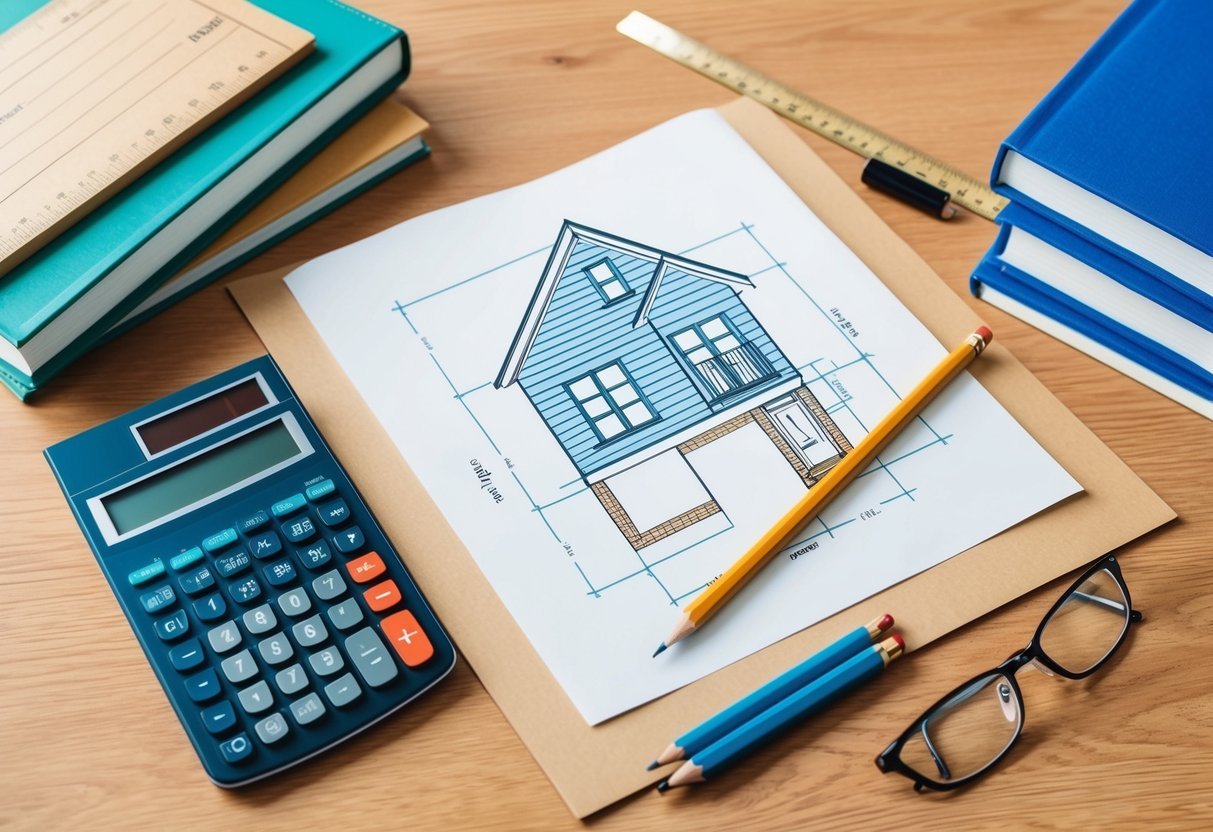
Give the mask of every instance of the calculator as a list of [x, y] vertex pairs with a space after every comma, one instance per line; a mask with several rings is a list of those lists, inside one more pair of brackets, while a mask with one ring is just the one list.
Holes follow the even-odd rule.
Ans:
[[453, 645], [369, 510], [272, 359], [266, 355], [48, 448], [45, 454], [109, 584], [212, 782], [225, 788], [247, 784], [318, 754], [396, 711], [446, 677], [456, 661]]

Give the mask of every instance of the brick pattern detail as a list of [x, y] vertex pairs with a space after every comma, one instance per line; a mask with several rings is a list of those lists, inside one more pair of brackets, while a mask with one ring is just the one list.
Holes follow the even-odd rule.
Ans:
[[640, 550], [693, 525], [721, 511], [720, 507], [714, 501], [710, 500], [694, 508], [642, 533], [638, 531], [635, 525], [606, 483], [601, 481], [591, 485], [591, 489], [615, 524], [633, 549]]
[[740, 428], [754, 420], [753, 411], [749, 411], [732, 418], [678, 445], [678, 449], [684, 456], [688, 453], [704, 446]]

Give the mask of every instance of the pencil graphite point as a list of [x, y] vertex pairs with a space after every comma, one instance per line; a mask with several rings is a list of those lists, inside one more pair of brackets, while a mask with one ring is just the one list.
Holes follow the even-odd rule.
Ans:
[[668, 778], [661, 781], [657, 784], [656, 789], [659, 793], [664, 794], [670, 787], [668, 780]]
[[661, 766], [659, 760], [654, 760], [644, 769], [647, 771], [652, 771]]
[[662, 642], [655, 652], [652, 655], [652, 657], [655, 657], [667, 649], [667, 644], [664, 642]]

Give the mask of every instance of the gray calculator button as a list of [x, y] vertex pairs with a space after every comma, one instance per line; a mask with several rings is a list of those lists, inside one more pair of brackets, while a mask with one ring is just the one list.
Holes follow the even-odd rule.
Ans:
[[318, 598], [327, 601], [340, 596], [346, 589], [346, 585], [339, 571], [334, 569], [312, 580], [312, 587]]
[[382, 640], [371, 627], [365, 627], [346, 639], [345, 646], [351, 661], [365, 682], [372, 688], [377, 688], [389, 682], [398, 675], [398, 671]]
[[238, 692], [238, 698], [242, 707], [248, 714], [253, 715], [263, 712], [273, 705], [273, 696], [267, 683], [262, 680]]
[[287, 616], [296, 617], [305, 614], [311, 609], [311, 601], [303, 588], [295, 588], [283, 594], [278, 597], [278, 606]]
[[251, 635], [258, 635], [273, 630], [277, 624], [277, 620], [272, 608], [269, 604], [263, 604], [243, 614], [243, 623]]
[[278, 712], [256, 723], [255, 730], [262, 742], [268, 745], [272, 744], [286, 737], [289, 732], [289, 727], [284, 717]]
[[347, 673], [325, 686], [324, 691], [326, 696], [335, 707], [342, 707], [355, 701], [361, 694], [361, 689], [357, 682], [352, 674]]
[[294, 651], [292, 646], [285, 634], [280, 632], [260, 642], [257, 647], [263, 659], [270, 665], [277, 665], [287, 661], [292, 658]]
[[276, 685], [283, 694], [289, 696], [306, 688], [309, 682], [305, 672], [300, 664], [296, 663], [279, 671], [275, 677]]
[[235, 621], [228, 621], [223, 624], [210, 630], [208, 634], [209, 643], [214, 651], [221, 654], [236, 648], [241, 644], [242, 636]]
[[332, 607], [328, 610], [329, 619], [338, 630], [348, 630], [362, 621], [363, 613], [354, 599], [350, 598]]
[[331, 676], [344, 668], [344, 660], [338, 650], [334, 647], [330, 647], [310, 655], [309, 661], [314, 672], [321, 676]]
[[311, 647], [322, 643], [327, 639], [328, 633], [326, 628], [318, 613], [294, 626], [292, 632], [301, 647]]
[[252, 655], [247, 648], [238, 653], [223, 660], [221, 664], [224, 674], [231, 683], [240, 683], [258, 674], [258, 667]]
[[313, 722], [323, 716], [326, 710], [319, 697], [316, 693], [312, 693], [291, 704], [291, 711], [297, 723], [302, 726]]

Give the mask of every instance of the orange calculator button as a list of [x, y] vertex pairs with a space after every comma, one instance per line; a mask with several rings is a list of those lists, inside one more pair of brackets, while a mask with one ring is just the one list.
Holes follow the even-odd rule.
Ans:
[[374, 552], [370, 552], [347, 563], [347, 569], [353, 580], [358, 583], [366, 583], [378, 577], [385, 572], [386, 568], [380, 556]]
[[396, 651], [402, 661], [409, 667], [418, 667], [434, 655], [433, 646], [411, 612], [406, 609], [383, 618], [381, 625], [384, 634]]
[[379, 612], [386, 610], [398, 603], [401, 599], [401, 593], [393, 580], [389, 579], [369, 588], [364, 594], [364, 598], [372, 611]]

